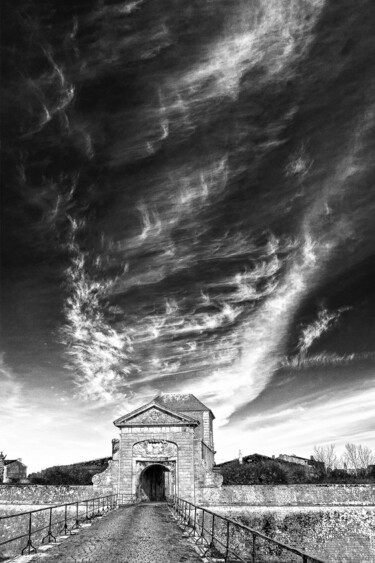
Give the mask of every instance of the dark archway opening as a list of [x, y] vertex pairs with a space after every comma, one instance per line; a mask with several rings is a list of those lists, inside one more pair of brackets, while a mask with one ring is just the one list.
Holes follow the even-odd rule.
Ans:
[[160, 465], [151, 465], [145, 469], [142, 475], [141, 480], [141, 484], [143, 491], [147, 497], [150, 501], [159, 502], [166, 500], [166, 473], [170, 470]]

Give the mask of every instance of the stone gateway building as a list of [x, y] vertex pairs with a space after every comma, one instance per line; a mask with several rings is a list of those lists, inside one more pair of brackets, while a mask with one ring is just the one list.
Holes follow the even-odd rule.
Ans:
[[94, 488], [102, 493], [117, 492], [125, 496], [125, 500], [136, 500], [161, 501], [175, 494], [186, 499], [196, 500], [198, 491], [204, 487], [215, 487], [221, 484], [221, 476], [213, 472], [214, 458], [213, 423], [214, 414], [192, 394], [171, 394], [163, 393], [147, 404], [113, 421], [120, 430], [120, 438], [112, 441], [112, 458], [107, 469], [93, 478]]

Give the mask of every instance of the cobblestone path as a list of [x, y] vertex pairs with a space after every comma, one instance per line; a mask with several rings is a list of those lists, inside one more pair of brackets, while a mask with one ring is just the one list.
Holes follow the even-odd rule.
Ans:
[[52, 562], [65, 563], [189, 563], [202, 563], [202, 560], [182, 534], [182, 531], [172, 517], [166, 504], [146, 504], [129, 507], [119, 508], [96, 522], [91, 526], [83, 529], [76, 535], [72, 536], [44, 554], [39, 554], [32, 558], [32, 562], [48, 563]]

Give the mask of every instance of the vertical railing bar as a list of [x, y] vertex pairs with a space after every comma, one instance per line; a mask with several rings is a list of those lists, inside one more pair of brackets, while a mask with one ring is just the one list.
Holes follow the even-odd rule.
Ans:
[[64, 511], [64, 534], [66, 537], [67, 533], [68, 526], [67, 523], [67, 504], [65, 504]]
[[189, 527], [190, 526], [191, 514], [191, 505], [189, 502], [188, 509], [189, 509], [188, 518], [186, 523], [186, 527]]
[[214, 543], [214, 539], [215, 525], [215, 514], [213, 514], [212, 524], [211, 535], [211, 542], [210, 546], [213, 547]]
[[51, 537], [56, 543], [56, 538], [52, 533], [52, 513], [53, 507], [51, 507], [47, 510], [49, 510], [49, 522], [47, 535], [42, 538], [41, 542], [44, 543], [44, 542], [47, 538], [49, 544], [51, 541]]
[[253, 533], [252, 536], [253, 541], [252, 548], [252, 563], [256, 563], [256, 534]]
[[225, 563], [227, 563], [229, 560], [229, 553], [230, 531], [230, 523], [228, 519], [226, 522], [226, 540]]
[[27, 545], [22, 549], [21, 554], [22, 556], [26, 550], [27, 549], [28, 550], [28, 554], [30, 554], [31, 550], [33, 550], [35, 554], [37, 551], [37, 549], [33, 546], [31, 538], [32, 534], [32, 512], [29, 513], [28, 532], [28, 538]]
[[74, 504], [76, 505], [76, 512], [75, 523], [72, 528], [71, 531], [80, 527], [79, 518], [79, 503], [77, 500]]

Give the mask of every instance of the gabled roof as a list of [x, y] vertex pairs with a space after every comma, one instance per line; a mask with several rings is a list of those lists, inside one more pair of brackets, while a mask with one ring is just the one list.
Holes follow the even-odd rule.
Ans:
[[[182, 425], [196, 426], [200, 423], [187, 415], [172, 410], [160, 405], [154, 400], [149, 403], [115, 420], [114, 425], [119, 427], [124, 426], [128, 426], [135, 425], [133, 426], [144, 425], [148, 426], [169, 425], [173, 426]], [[152, 411], [160, 413], [161, 417], [162, 417], [159, 422], [156, 416], [155, 421], [143, 421], [142, 416], [144, 413], [147, 417], [147, 411]]]
[[4, 461], [4, 465], [9, 465], [16, 462], [20, 463], [22, 465], [26, 465], [22, 463], [23, 462], [18, 459], [10, 460], [5, 459]]
[[208, 411], [215, 418], [211, 410], [207, 407], [192, 394], [182, 394], [166, 393], [162, 393], [156, 397], [153, 401], [165, 407], [177, 412]]

